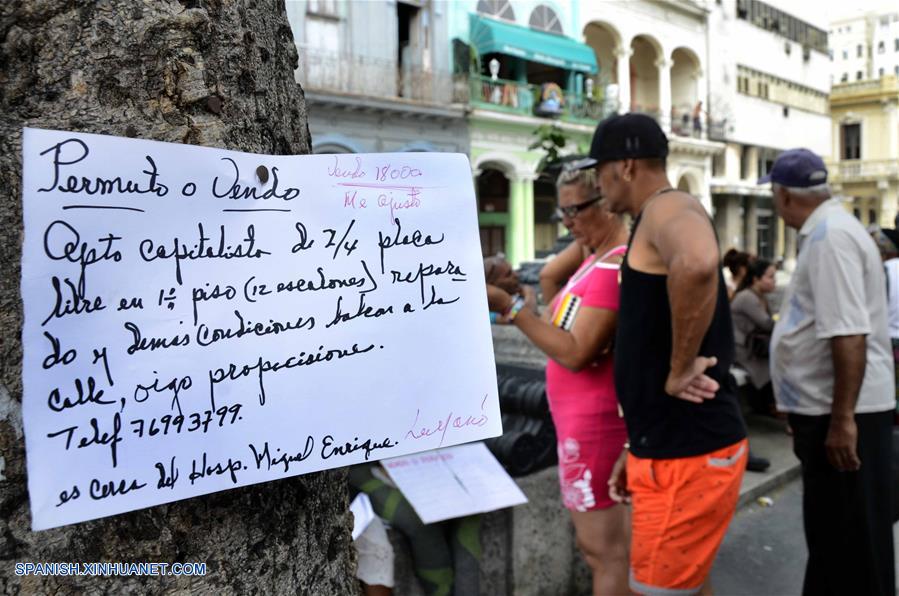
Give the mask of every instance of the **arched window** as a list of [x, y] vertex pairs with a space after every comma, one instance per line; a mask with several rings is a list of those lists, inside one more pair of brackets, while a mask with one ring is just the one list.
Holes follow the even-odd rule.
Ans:
[[505, 20], [515, 22], [515, 15], [513, 9], [509, 0], [479, 0], [478, 4], [476, 9], [478, 13], [493, 16]]
[[529, 22], [530, 27], [539, 30], [561, 35], [563, 34], [561, 23], [556, 13], [549, 7], [545, 5], [538, 5], [531, 14]]
[[313, 148], [313, 154], [351, 154], [355, 152], [348, 147], [337, 143], [329, 142]]

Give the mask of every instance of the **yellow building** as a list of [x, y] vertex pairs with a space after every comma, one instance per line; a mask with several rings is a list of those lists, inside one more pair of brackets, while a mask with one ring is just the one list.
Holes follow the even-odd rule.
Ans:
[[834, 146], [832, 154], [839, 159], [828, 164], [832, 186], [835, 193], [850, 199], [847, 205], [864, 224], [877, 223], [884, 227], [894, 227], [894, 220], [899, 209], [899, 110], [899, 79], [891, 74], [878, 79], [836, 84], [832, 88], [830, 99]]

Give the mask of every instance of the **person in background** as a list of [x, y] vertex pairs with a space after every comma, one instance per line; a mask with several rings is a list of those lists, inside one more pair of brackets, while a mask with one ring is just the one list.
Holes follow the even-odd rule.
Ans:
[[832, 200], [824, 160], [805, 148], [782, 152], [760, 184], [771, 182], [774, 207], [787, 225], [798, 230], [799, 255], [771, 341], [771, 377], [779, 410], [789, 412], [795, 452], [801, 463], [804, 525], [808, 554], [803, 590], [803, 595], [891, 595], [895, 593], [895, 569], [891, 511], [891, 481], [892, 425], [895, 408], [895, 380], [888, 325], [885, 282], [881, 258], [875, 244], [857, 219], [847, 212], [838, 198]]
[[[754, 412], [766, 415], [777, 415], [770, 379], [768, 353], [771, 333], [774, 323], [767, 300], [766, 295], [775, 289], [776, 268], [771, 262], [752, 258], [746, 253], [738, 253], [738, 257], [748, 257], [748, 265], [742, 269], [743, 273], [740, 283], [731, 299], [731, 309], [736, 349], [735, 364], [747, 372], [749, 378], [748, 393], [748, 402]], [[747, 470], [754, 472], [765, 472], [770, 466], [770, 460], [753, 453], [750, 443], [750, 450], [747, 460]]]
[[736, 348], [735, 362], [748, 373], [750, 383], [749, 404], [756, 413], [770, 415], [775, 414], [775, 405], [773, 391], [770, 380], [769, 361], [769, 343], [774, 324], [766, 296], [775, 289], [775, 266], [766, 260], [758, 259], [751, 263], [731, 303], [731, 308]]
[[366, 528], [354, 541], [358, 562], [356, 576], [361, 583], [364, 596], [389, 596], [393, 595], [394, 579], [394, 553], [392, 545], [389, 540], [385, 526], [379, 517], [375, 516]]
[[724, 276], [728, 299], [731, 300], [736, 292], [737, 288], [741, 283], [747, 272], [751, 257], [748, 253], [731, 248], [724, 255], [722, 261], [724, 268]]
[[501, 253], [494, 256], [484, 258], [485, 277], [486, 283], [497, 286], [511, 294], [516, 293], [520, 291], [520, 282], [510, 263], [505, 258]]
[[[483, 259], [486, 284], [498, 287], [510, 295], [521, 294], [525, 295], [525, 306], [532, 309], [536, 309], [536, 294], [523, 286], [514, 270], [502, 253]], [[490, 320], [491, 324], [500, 323], [500, 313], [490, 311]]]
[[487, 285], [490, 310], [502, 313], [503, 319], [515, 325], [549, 358], [546, 368], [547, 395], [557, 435], [559, 459], [559, 478], [563, 503], [570, 512], [575, 528], [578, 546], [593, 573], [594, 595], [627, 594], [628, 530], [627, 509], [610, 498], [607, 487], [611, 471], [626, 436], [625, 425], [618, 412], [613, 376], [612, 345], [617, 318], [619, 261], [624, 252], [627, 233], [622, 220], [604, 208], [594, 190], [592, 171], [562, 171], [557, 182], [558, 202], [557, 215], [574, 236], [574, 242], [544, 268], [539, 279], [548, 305], [545, 318], [540, 318], [520, 294], [513, 296], [496, 285]]
[[708, 575], [736, 507], [748, 452], [746, 432], [729, 372], [734, 352], [733, 329], [714, 228], [706, 210], [695, 197], [672, 188], [666, 172], [668, 141], [655, 119], [642, 114], [626, 114], [602, 120], [594, 133], [590, 153], [596, 171], [597, 189], [612, 212], [635, 215], [627, 253], [621, 265], [621, 290], [619, 324], [615, 339], [615, 381], [629, 436], [609, 482], [609, 495], [619, 502], [632, 502], [631, 589], [640, 594], [680, 594], [709, 593]]
[[[380, 464], [368, 463], [351, 466], [348, 471], [348, 482], [352, 493], [363, 492], [367, 494], [375, 514], [408, 539], [415, 572], [424, 594], [428, 596], [477, 596], [480, 592], [479, 582], [480, 536], [480, 516], [476, 515], [453, 519], [441, 523], [425, 524], [405, 497], [396, 487]], [[356, 542], [357, 548], [366, 559], [364, 565], [360, 562], [357, 576], [363, 584], [366, 596], [389, 596], [394, 579], [392, 548], [384, 529], [369, 531], [370, 525]]]
[[700, 137], [702, 130], [702, 123], [703, 103], [700, 99], [696, 104], [693, 109], [692, 115], [693, 127], [693, 133], [694, 137]]
[[882, 229], [875, 224], [869, 228], [869, 232], [877, 245], [884, 263], [884, 267], [887, 290], [887, 300], [889, 331], [893, 353], [896, 385], [896, 399], [897, 403], [896, 422], [899, 423], [899, 232], [895, 229]]

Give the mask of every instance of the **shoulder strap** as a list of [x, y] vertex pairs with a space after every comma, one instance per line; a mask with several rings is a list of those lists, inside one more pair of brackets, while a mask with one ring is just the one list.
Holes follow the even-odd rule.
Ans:
[[623, 255], [627, 251], [628, 247], [627, 245], [621, 245], [614, 247], [605, 253], [599, 258], [595, 262], [597, 265], [604, 261], [609, 257], [614, 256], [619, 256]]

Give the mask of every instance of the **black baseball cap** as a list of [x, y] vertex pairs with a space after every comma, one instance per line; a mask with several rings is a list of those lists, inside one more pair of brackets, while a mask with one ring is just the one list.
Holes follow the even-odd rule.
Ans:
[[606, 162], [627, 159], [642, 159], [665, 158], [668, 154], [668, 139], [655, 119], [647, 115], [638, 113], [610, 116], [599, 123], [594, 133], [588, 158], [579, 162], [580, 168], [587, 168]]

